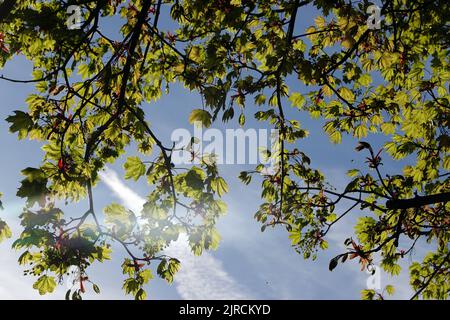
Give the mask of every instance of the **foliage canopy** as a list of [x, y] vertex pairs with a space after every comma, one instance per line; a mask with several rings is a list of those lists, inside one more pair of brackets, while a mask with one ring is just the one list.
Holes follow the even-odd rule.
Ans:
[[[17, 55], [23, 55], [33, 63], [33, 79], [14, 79], [2, 76], [3, 81], [35, 82], [37, 91], [27, 96], [27, 111], [15, 111], [7, 120], [19, 138], [43, 142], [44, 157], [39, 167], [23, 169], [24, 178], [17, 194], [28, 202], [21, 216], [23, 231], [12, 247], [23, 252], [18, 263], [28, 266], [26, 273], [39, 277], [33, 287], [43, 294], [51, 292], [70, 266], [77, 265], [82, 269], [81, 287], [67, 293], [68, 298], [81, 299], [90, 265], [110, 258], [112, 240], [120, 243], [129, 256], [121, 265], [127, 278], [123, 285], [124, 291], [138, 299], [146, 298], [144, 286], [152, 277], [152, 270], [170, 283], [180, 266], [176, 258], [160, 254], [181, 233], [186, 233], [195, 254], [217, 247], [220, 237], [215, 228], [216, 220], [226, 212], [226, 204], [219, 198], [229, 189], [216, 164], [199, 155], [200, 164], [181, 172], [171, 161], [173, 147], [164, 145], [146, 120], [144, 105], [160, 99], [176, 81], [204, 96], [204, 108], [193, 110], [189, 120], [199, 120], [206, 126], [219, 119], [227, 121], [240, 114], [239, 123], [245, 125], [245, 117], [251, 116], [280, 131], [280, 164], [276, 173], [262, 178], [262, 203], [255, 216], [264, 229], [270, 226], [284, 226], [295, 249], [307, 258], [316, 256], [318, 250], [328, 248], [326, 237], [340, 219], [351, 212], [363, 212], [355, 227], [357, 238], [345, 240], [348, 250], [330, 261], [330, 270], [349, 259], [358, 258], [363, 269], [371, 264], [375, 254], [381, 253], [382, 269], [394, 275], [399, 273], [400, 263], [418, 244], [426, 245], [429, 253], [421, 263], [410, 264], [410, 282], [418, 297], [446, 299], [450, 289], [450, 255], [448, 245], [450, 235], [449, 194], [450, 144], [449, 127], [448, 0], [385, 0], [380, 4], [384, 22], [378, 31], [366, 26], [368, 1], [320, 0], [224, 0], [110, 1], [6, 0], [0, 4], [0, 68]], [[370, 134], [384, 134], [387, 142], [379, 152], [368, 142], [360, 141], [355, 150], [367, 156], [367, 170], [350, 169], [348, 173], [352, 180], [344, 190], [337, 190], [295, 143], [309, 136], [299, 121], [286, 116], [286, 104], [325, 121], [323, 129], [333, 143], [340, 143], [344, 134], [363, 140]], [[106, 164], [116, 161], [131, 143], [137, 144], [140, 156], [129, 157], [125, 164], [125, 178], [148, 180], [149, 192], [142, 212], [133, 212], [115, 203], [103, 209], [103, 217], [95, 212], [93, 190], [99, 179], [97, 174]], [[87, 199], [89, 208], [78, 217], [69, 219], [54, 203], [61, 199], [71, 202]], [[102, 24], [113, 15], [120, 17], [120, 40], [111, 39], [102, 32]], [[67, 30], [68, 5], [79, 5], [83, 18], [81, 29]], [[306, 8], [313, 8], [319, 13], [312, 26], [299, 32], [296, 23]], [[405, 162], [403, 170], [393, 175], [382, 174], [383, 156]], [[247, 185], [263, 167], [259, 165], [254, 171], [241, 173], [240, 178]], [[160, 28], [160, 15], [170, 13], [171, 32]], [[0, 240], [12, 235], [5, 223], [0, 220]], [[370, 290], [362, 292], [365, 299], [382, 298], [382, 294]], [[288, 86], [287, 78], [296, 79], [295, 89]], [[343, 202], [352, 204], [347, 210], [340, 211]], [[295, 91], [301, 82], [307, 92]], [[253, 99], [258, 111], [247, 107]]]

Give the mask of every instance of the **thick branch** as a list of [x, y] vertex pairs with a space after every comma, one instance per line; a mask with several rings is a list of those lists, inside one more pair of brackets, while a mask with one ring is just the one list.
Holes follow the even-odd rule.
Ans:
[[389, 209], [399, 209], [418, 208], [426, 205], [450, 201], [450, 192], [445, 192], [447, 193], [443, 193], [426, 196], [418, 196], [414, 198], [410, 199], [392, 200], [388, 200], [386, 203], [386, 207]]

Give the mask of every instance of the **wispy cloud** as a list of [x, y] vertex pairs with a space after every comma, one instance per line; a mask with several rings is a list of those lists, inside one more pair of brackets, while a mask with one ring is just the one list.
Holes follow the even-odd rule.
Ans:
[[[173, 242], [166, 252], [170, 255], [177, 257], [181, 262], [181, 269], [175, 278], [175, 283], [177, 291], [183, 299], [214, 299], [218, 300], [223, 299], [251, 299], [252, 296], [248, 289], [239, 284], [224, 268], [221, 261], [216, 258], [210, 253], [206, 252], [199, 257], [193, 255], [189, 247], [186, 235], [181, 235], [177, 241]], [[121, 201], [124, 206], [136, 212], [140, 212], [145, 201], [142, 197], [125, 185], [115, 172], [109, 168], [99, 174], [102, 180], [114, 193]]]

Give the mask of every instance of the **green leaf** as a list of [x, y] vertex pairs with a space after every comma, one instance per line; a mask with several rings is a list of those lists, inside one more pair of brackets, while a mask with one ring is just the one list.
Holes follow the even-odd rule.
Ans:
[[173, 258], [169, 260], [165, 259], [161, 261], [157, 268], [157, 272], [159, 276], [167, 281], [167, 282], [172, 283], [175, 275], [179, 270], [180, 268], [180, 261], [176, 259]]
[[95, 284], [93, 284], [93, 289], [95, 293], [100, 294], [100, 288]]
[[78, 74], [84, 79], [88, 78], [91, 72], [90, 73], [90, 69], [89, 65], [85, 64], [80, 64], [78, 68]]
[[368, 74], [364, 74], [358, 79], [358, 83], [362, 86], [365, 87], [369, 86], [372, 81], [371, 76]]
[[339, 258], [341, 257], [337, 256], [330, 260], [329, 265], [329, 271], [333, 271], [336, 267], [338, 264]]
[[389, 295], [393, 295], [395, 292], [395, 288], [391, 285], [387, 285], [385, 288], [385, 289], [388, 294]]
[[243, 183], [247, 185], [251, 182], [252, 176], [245, 171], [242, 171], [241, 173], [240, 171], [239, 178]]
[[266, 102], [266, 98], [263, 94], [259, 94], [255, 96], [255, 104], [259, 106], [264, 104]]
[[300, 51], [303, 52], [306, 50], [306, 44], [300, 39], [296, 39], [294, 42], [293, 46], [294, 50]]
[[213, 228], [211, 228], [205, 237], [205, 241], [204, 245], [205, 249], [212, 249], [216, 250], [218, 247], [221, 238], [220, 234], [217, 229]]
[[202, 56], [202, 49], [198, 46], [193, 46], [189, 51], [189, 58], [197, 63], [201, 63], [203, 59]]
[[125, 290], [126, 294], [131, 294], [129, 293], [135, 294], [137, 293], [140, 287], [140, 283], [134, 278], [129, 278], [124, 281], [123, 288]]
[[12, 233], [10, 229], [6, 223], [2, 220], [0, 218], [0, 242], [6, 239], [11, 237], [12, 235]]
[[142, 271], [138, 274], [142, 277], [143, 281], [144, 284], [145, 282], [145, 284], [149, 282], [149, 280], [153, 279], [153, 277], [152, 273], [150, 269], [147, 269]]
[[373, 290], [362, 290], [361, 293], [361, 298], [364, 300], [373, 300], [375, 296], [375, 291]]
[[207, 128], [211, 126], [212, 121], [212, 117], [210, 113], [204, 110], [200, 109], [194, 109], [191, 113], [189, 117], [189, 121], [192, 125], [193, 124], [196, 122], [200, 122], [203, 126]]
[[220, 196], [228, 192], [228, 186], [225, 180], [221, 177], [214, 178], [216, 179], [211, 180], [211, 189], [216, 192]]
[[10, 116], [6, 118], [7, 123], [8, 122], [12, 124], [11, 125], [9, 129], [11, 133], [19, 132], [18, 137], [20, 139], [22, 139], [26, 137], [29, 131], [33, 125], [33, 121], [29, 114], [21, 111], [14, 111], [15, 115]]
[[337, 131], [333, 131], [330, 135], [330, 139], [333, 143], [338, 144], [342, 142], [342, 136], [341, 132], [340, 132], [336, 130]]
[[387, 135], [392, 134], [395, 132], [396, 126], [393, 124], [389, 122], [384, 122], [386, 123], [381, 124], [381, 129], [383, 133]]
[[342, 97], [343, 98], [350, 103], [353, 103], [355, 100], [355, 96], [353, 92], [349, 89], [347, 87], [343, 87], [339, 89], [339, 93]]
[[349, 177], [353, 177], [357, 176], [360, 172], [360, 170], [356, 169], [352, 169], [348, 171], [347, 174]]
[[33, 288], [37, 290], [39, 290], [38, 291], [40, 295], [44, 295], [48, 293], [52, 293], [56, 287], [56, 283], [54, 277], [45, 275], [43, 275], [33, 284]]
[[203, 189], [204, 185], [203, 178], [204, 174], [202, 170], [198, 168], [194, 167], [187, 173], [185, 177], [186, 185], [191, 188], [198, 190], [199, 190]]
[[135, 300], [145, 300], [147, 297], [146, 291], [144, 289], [140, 288], [135, 295]]
[[345, 189], [345, 193], [346, 192], [354, 191], [359, 185], [360, 178], [356, 178], [354, 179], [348, 183]]
[[245, 115], [242, 113], [239, 118], [239, 124], [240, 126], [244, 126], [245, 124]]
[[297, 229], [293, 229], [293, 230], [289, 232], [289, 239], [291, 239], [291, 245], [294, 245], [292, 246], [299, 244], [301, 240], [301, 231]]
[[136, 181], [142, 176], [146, 174], [146, 168], [145, 164], [141, 161], [139, 157], [135, 156], [133, 157], [128, 157], [126, 162], [124, 163], [125, 175], [125, 179], [133, 179]]
[[134, 226], [135, 222], [136, 222], [136, 218], [133, 213], [126, 209], [122, 206], [118, 204], [114, 203], [104, 208], [105, 223], [111, 225], [114, 229], [115, 233], [120, 237], [127, 236]]
[[42, 207], [45, 203], [45, 198], [49, 192], [47, 188], [47, 179], [41, 170], [32, 168], [28, 168], [24, 170], [21, 173], [27, 177], [26, 179], [22, 180], [21, 185], [18, 190], [16, 194], [19, 197], [27, 199], [27, 206], [32, 207], [37, 201]]
[[300, 109], [303, 107], [306, 101], [306, 100], [303, 95], [302, 95], [299, 93], [294, 93], [290, 95], [289, 100], [293, 104], [291, 105]]
[[366, 125], [362, 124], [357, 127], [356, 127], [354, 132], [356, 137], [359, 139], [360, 139], [367, 136], [367, 129]]

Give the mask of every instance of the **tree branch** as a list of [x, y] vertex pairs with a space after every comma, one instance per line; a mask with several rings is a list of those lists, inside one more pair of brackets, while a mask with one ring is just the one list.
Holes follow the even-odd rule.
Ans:
[[446, 192], [444, 193], [437, 194], [426, 196], [417, 196], [411, 199], [389, 200], [386, 203], [386, 207], [392, 210], [399, 209], [418, 208], [426, 205], [444, 202], [450, 202], [450, 192]]

